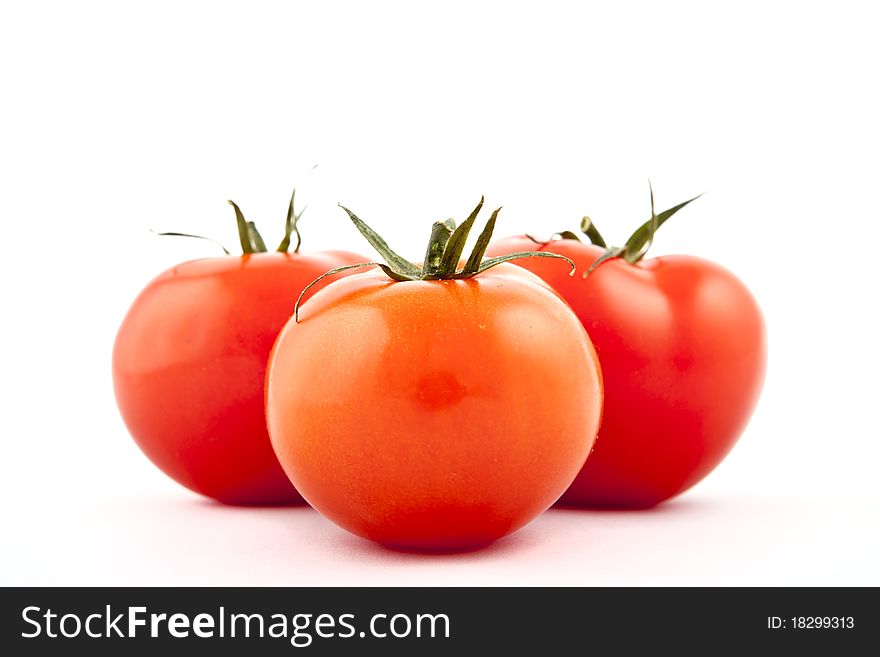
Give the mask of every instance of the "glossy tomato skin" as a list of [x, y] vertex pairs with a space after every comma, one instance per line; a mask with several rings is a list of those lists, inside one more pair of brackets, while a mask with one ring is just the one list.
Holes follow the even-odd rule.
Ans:
[[[570, 240], [557, 240], [538, 248], [568, 256], [575, 261], [579, 272], [573, 277], [561, 276], [540, 259], [517, 261], [557, 289], [575, 311], [593, 341], [603, 369], [606, 396], [602, 425], [590, 459], [559, 503], [580, 506], [649, 508], [690, 488], [716, 467], [731, 449], [745, 427], [759, 397], [765, 372], [766, 352], [765, 327], [759, 307], [748, 289], [727, 270], [706, 260], [688, 256], [668, 256], [644, 260], [634, 265], [617, 258], [603, 263], [584, 280], [583, 274], [603, 251], [599, 247]], [[537, 246], [525, 236], [503, 239], [490, 246], [488, 255], [498, 255]]]
[[[331, 520], [355, 534], [396, 548], [425, 550], [458, 550], [487, 544], [519, 528], [550, 506], [573, 480], [589, 452], [600, 420], [602, 391], [600, 370], [586, 332], [566, 304], [539, 279], [511, 265], [501, 265], [470, 280], [392, 282], [380, 272], [359, 273], [325, 288], [302, 307], [299, 323], [289, 322], [277, 340], [267, 371], [267, 417], [272, 443], [286, 472], [308, 502]], [[569, 269], [563, 261], [553, 261], [563, 272]]]
[[114, 345], [112, 369], [117, 402], [124, 421], [139, 447], [160, 469], [187, 488], [225, 503], [246, 505], [302, 503], [302, 499], [290, 483], [272, 451], [265, 424], [264, 389], [266, 363], [276, 336], [292, 313], [297, 296], [309, 282], [333, 267], [364, 261], [362, 256], [341, 252], [305, 254], [266, 253], [195, 260], [171, 268], [152, 281], [135, 300], [122, 323]]

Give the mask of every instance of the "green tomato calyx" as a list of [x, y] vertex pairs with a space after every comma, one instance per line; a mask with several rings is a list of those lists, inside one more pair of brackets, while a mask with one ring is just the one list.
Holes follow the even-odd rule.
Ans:
[[305, 287], [296, 302], [294, 315], [297, 322], [299, 307], [303, 297], [310, 288], [324, 278], [351, 269], [376, 265], [390, 278], [396, 282], [443, 280], [458, 280], [471, 278], [504, 262], [527, 257], [551, 257], [567, 261], [571, 268], [570, 275], [574, 275], [575, 263], [567, 257], [553, 253], [537, 251], [525, 251], [484, 259], [501, 207], [495, 209], [478, 237], [473, 249], [463, 266], [459, 267], [466, 242], [484, 202], [482, 198], [467, 218], [459, 225], [452, 219], [435, 222], [432, 226], [430, 237], [423, 264], [419, 266], [402, 257], [390, 247], [383, 238], [345, 206], [340, 205], [357, 229], [381, 256], [384, 262], [369, 262], [344, 266], [330, 270]]
[[[234, 209], [238, 230], [240, 243], [243, 255], [258, 253], [264, 253], [268, 251], [265, 243], [256, 226], [255, 222], [246, 220], [239, 206], [230, 199], [228, 202]], [[298, 222], [305, 209], [296, 214], [294, 207], [296, 189], [294, 189], [291, 196], [287, 213], [284, 237], [275, 251], [285, 253], [289, 251], [292, 237], [295, 236], [296, 240], [293, 252], [298, 254], [301, 244], [301, 237], [298, 227]], [[227, 256], [232, 254], [222, 243], [207, 237], [179, 232], [160, 232], [158, 236], [175, 236], [206, 240], [218, 245]]]
[[[592, 264], [583, 275], [584, 279], [588, 276], [601, 264], [607, 260], [620, 258], [633, 265], [644, 258], [653, 243], [655, 233], [670, 217], [689, 204], [700, 197], [702, 193], [669, 209], [657, 214], [655, 210], [653, 189], [649, 180], [651, 211], [651, 218], [637, 228], [622, 247], [608, 246], [606, 242], [590, 217], [584, 216], [581, 221], [580, 230], [589, 240], [591, 244], [601, 247], [605, 250]], [[555, 234], [553, 238], [581, 240], [579, 236], [572, 231], [563, 231]], [[537, 243], [547, 244], [534, 238], [528, 237]]]

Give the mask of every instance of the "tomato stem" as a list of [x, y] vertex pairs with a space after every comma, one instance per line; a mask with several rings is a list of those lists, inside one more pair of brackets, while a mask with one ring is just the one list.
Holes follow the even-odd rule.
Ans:
[[357, 229], [386, 262], [373, 262], [350, 265], [327, 272], [307, 286], [296, 302], [294, 315], [298, 322], [298, 308], [305, 292], [324, 277], [355, 267], [378, 266], [391, 279], [398, 282], [421, 280], [458, 280], [471, 278], [501, 263], [528, 257], [557, 258], [565, 261], [571, 266], [570, 275], [574, 275], [575, 265], [572, 260], [559, 254], [540, 251], [524, 251], [488, 259], [484, 259], [501, 207], [495, 209], [480, 234], [465, 264], [459, 269], [461, 257], [470, 232], [484, 202], [483, 197], [465, 220], [458, 227], [452, 219], [433, 224], [423, 266], [417, 266], [394, 251], [383, 238], [346, 207], [340, 205]]
[[[589, 238], [592, 244], [603, 248], [607, 248], [607, 244], [590, 217], [585, 215], [581, 220], [580, 227], [581, 231]], [[575, 234], [570, 232], [570, 231], [565, 231], [573, 236]]]
[[434, 275], [441, 271], [441, 263], [444, 250], [447, 243], [455, 228], [455, 223], [453, 219], [449, 219], [443, 222], [435, 222], [432, 227], [432, 231], [430, 237], [424, 260], [423, 271], [425, 275]]
[[493, 266], [512, 259], [526, 257], [553, 257], [567, 261], [574, 271], [574, 264], [568, 257], [542, 252], [525, 252], [484, 260], [484, 255], [492, 236], [500, 208], [494, 210], [481, 233], [466, 263], [459, 269], [460, 259], [471, 229], [484, 202], [483, 197], [465, 221], [456, 227], [453, 219], [442, 222], [434, 222], [424, 264], [420, 267], [405, 259], [388, 246], [384, 239], [351, 211], [340, 205], [361, 233], [383, 258], [388, 265], [382, 268], [392, 278], [397, 281], [414, 280], [446, 280], [470, 278]]
[[623, 247], [608, 246], [593, 222], [588, 216], [584, 216], [581, 221], [581, 230], [590, 240], [592, 244], [602, 247], [606, 250], [595, 260], [583, 275], [584, 279], [588, 276], [601, 264], [607, 260], [621, 258], [633, 265], [644, 258], [653, 243], [654, 236], [659, 228], [672, 216], [680, 210], [701, 196], [702, 193], [688, 200], [662, 212], [658, 215], [655, 210], [653, 187], [649, 179], [649, 186], [651, 209], [651, 217], [634, 231], [626, 242]]
[[[243, 254], [263, 253], [268, 251], [265, 243], [254, 222], [246, 220], [241, 210], [237, 204], [230, 200], [228, 202], [234, 209], [241, 248]], [[302, 242], [298, 226], [298, 222], [306, 208], [296, 214], [294, 207], [296, 188], [291, 195], [285, 225], [285, 233], [284, 237], [276, 250], [278, 252], [288, 252], [292, 236], [297, 237], [293, 253], [298, 253]], [[178, 232], [164, 232], [155, 234], [162, 236], [173, 236], [200, 239], [210, 241], [220, 246], [225, 255], [231, 255], [230, 251], [222, 244], [208, 237]]]

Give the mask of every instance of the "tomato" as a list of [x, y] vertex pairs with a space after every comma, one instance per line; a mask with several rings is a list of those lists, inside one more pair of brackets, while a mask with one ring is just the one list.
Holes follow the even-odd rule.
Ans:
[[296, 297], [310, 281], [330, 267], [363, 260], [362, 256], [337, 251], [311, 254], [256, 252], [249, 240], [257, 236], [253, 227], [242, 240], [254, 253], [197, 260], [183, 263], [159, 275], [137, 297], [122, 323], [114, 345], [112, 369], [117, 402], [124, 421], [139, 447], [166, 474], [191, 490], [228, 504], [263, 504], [302, 503], [302, 499], [286, 477], [271, 449], [264, 418], [264, 386], [266, 363], [276, 335], [292, 313]]
[[[326, 517], [355, 534], [393, 547], [426, 550], [457, 550], [487, 544], [519, 528], [550, 506], [573, 480], [588, 454], [600, 420], [602, 388], [595, 352], [581, 324], [564, 302], [535, 276], [507, 263], [471, 276], [454, 268], [459, 262], [454, 247], [445, 274], [398, 262], [394, 265], [414, 268], [396, 281], [378, 269], [352, 276], [328, 286], [303, 305], [298, 320], [290, 320], [279, 336], [269, 361], [267, 381], [267, 419], [272, 443], [284, 469], [306, 500]], [[551, 263], [568, 273], [564, 263]]]
[[[651, 507], [690, 488], [713, 470], [731, 449], [745, 427], [759, 397], [765, 371], [766, 351], [765, 329], [760, 309], [748, 289], [730, 271], [703, 259], [680, 254], [630, 262], [623, 257], [608, 258], [583, 277], [607, 249], [573, 239], [557, 239], [536, 248], [572, 258], [581, 274], [571, 278], [538, 258], [518, 262], [550, 284], [570, 304], [591, 337], [602, 366], [605, 389], [604, 417], [594, 449], [577, 478], [561, 499], [561, 503], [580, 506]], [[490, 246], [488, 253], [494, 256], [536, 247], [533, 239], [523, 236], [504, 239]]]

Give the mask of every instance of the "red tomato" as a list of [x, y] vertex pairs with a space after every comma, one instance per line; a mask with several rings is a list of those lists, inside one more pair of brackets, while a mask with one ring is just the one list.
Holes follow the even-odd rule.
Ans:
[[[267, 417], [272, 443], [284, 469], [307, 501], [330, 519], [354, 534], [395, 547], [436, 550], [462, 549], [486, 544], [519, 528], [550, 506], [573, 480], [589, 452], [600, 419], [602, 388], [595, 353], [583, 328], [566, 304], [539, 279], [512, 265], [503, 264], [469, 279], [393, 281], [377, 270], [355, 275], [330, 285], [302, 307], [298, 324], [291, 319], [279, 336], [269, 362], [267, 384]], [[564, 263], [552, 262], [563, 274], [571, 269]]]
[[[164, 472], [189, 489], [228, 504], [265, 504], [302, 503], [301, 498], [283, 472], [270, 446], [264, 415], [264, 384], [267, 359], [276, 336], [293, 312], [295, 300], [307, 284], [332, 267], [363, 261], [363, 256], [338, 251], [308, 254], [253, 252], [242, 256], [227, 256], [186, 262], [161, 274], [144, 289], [129, 310], [119, 330], [113, 352], [113, 379], [118, 406], [128, 429], [143, 452]], [[265, 246], [252, 224], [247, 224], [236, 207], [244, 250], [265, 251]], [[279, 249], [286, 249], [296, 225], [291, 198], [287, 236]]]
[[564, 255], [575, 261], [579, 273], [571, 278], [550, 260], [523, 259], [517, 263], [544, 279], [570, 304], [591, 337], [602, 366], [605, 389], [604, 419], [592, 454], [561, 502], [573, 505], [594, 506], [651, 507], [690, 488], [720, 463], [743, 431], [759, 397], [765, 369], [766, 349], [764, 324], [756, 300], [737, 278], [716, 264], [691, 256], [660, 257], [631, 263], [619, 258], [604, 261], [584, 279], [583, 275], [605, 250], [573, 239], [557, 239], [540, 247], [527, 237], [511, 237], [490, 245], [488, 255], [498, 255], [535, 248]]
[[129, 430], [144, 453], [169, 476], [190, 489], [228, 504], [265, 504], [301, 502], [301, 498], [285, 476], [271, 448], [266, 429], [263, 406], [266, 363], [276, 336], [293, 312], [295, 298], [306, 285], [331, 267], [363, 261], [363, 257], [337, 251], [313, 254], [263, 253], [196, 260], [174, 267], [153, 280], [137, 298], [120, 327], [113, 353], [113, 376], [118, 405]]

